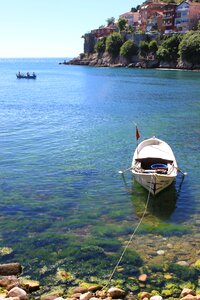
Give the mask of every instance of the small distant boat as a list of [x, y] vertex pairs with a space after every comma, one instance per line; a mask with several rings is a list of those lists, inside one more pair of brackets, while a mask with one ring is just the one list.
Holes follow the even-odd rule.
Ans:
[[[134, 176], [135, 180], [151, 193], [151, 194], [155, 196], [170, 185], [174, 181], [176, 177], [178, 172], [178, 168], [176, 160], [172, 150], [170, 146], [165, 142], [155, 137], [153, 137], [143, 141], [137, 146], [133, 156], [131, 171]], [[136, 136], [140, 134], [137, 131]]]
[[37, 77], [35, 73], [29, 74], [31, 73], [28, 73], [24, 74], [19, 72], [19, 73], [16, 74], [16, 77], [19, 79], [36, 79], [36, 77]]

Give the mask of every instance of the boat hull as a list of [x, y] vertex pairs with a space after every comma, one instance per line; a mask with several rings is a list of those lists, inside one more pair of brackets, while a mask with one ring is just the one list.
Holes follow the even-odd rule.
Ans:
[[36, 76], [31, 76], [33, 75], [29, 76], [24, 76], [20, 75], [22, 76], [16, 75], [17, 79], [36, 79]]
[[169, 186], [170, 186], [175, 179], [175, 176], [170, 176], [157, 174], [153, 173], [145, 174], [132, 172], [135, 180], [146, 189], [153, 195], [155, 196], [156, 195]]

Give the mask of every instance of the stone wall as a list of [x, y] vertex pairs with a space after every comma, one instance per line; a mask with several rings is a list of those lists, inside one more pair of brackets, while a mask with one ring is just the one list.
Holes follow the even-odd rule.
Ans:
[[94, 34], [90, 33], [86, 34], [84, 36], [84, 52], [85, 54], [89, 54], [94, 52], [94, 47], [97, 41], [97, 39]]
[[[134, 41], [139, 47], [139, 43], [142, 41], [149, 41], [155, 39], [159, 44], [160, 40], [160, 34], [158, 33], [152, 34], [146, 34], [132, 33], [128, 33], [122, 32], [124, 33], [121, 33], [125, 40], [134, 40]], [[90, 54], [94, 52], [94, 47], [96, 43], [98, 40], [95, 36], [95, 35], [91, 33], [88, 33], [84, 35], [84, 53], [86, 54]]]

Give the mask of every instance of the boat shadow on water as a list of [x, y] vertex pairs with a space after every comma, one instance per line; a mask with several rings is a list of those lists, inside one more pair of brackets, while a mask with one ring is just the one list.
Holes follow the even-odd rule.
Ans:
[[181, 192], [181, 188], [185, 177], [177, 178], [178, 180], [173, 182], [170, 186], [155, 196], [149, 195], [148, 191], [145, 189], [138, 183], [133, 179], [131, 180], [132, 184], [127, 183], [126, 179], [124, 175], [121, 175], [127, 192], [131, 194], [131, 200], [133, 204], [134, 208], [135, 214], [139, 216], [144, 209], [147, 202], [148, 196], [149, 198], [148, 206], [147, 210], [147, 214], [160, 220], [165, 221], [169, 220], [176, 209], [178, 200]]

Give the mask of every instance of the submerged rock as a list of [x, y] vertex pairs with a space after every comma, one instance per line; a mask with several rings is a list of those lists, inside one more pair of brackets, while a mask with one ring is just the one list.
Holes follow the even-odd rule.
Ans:
[[195, 294], [193, 290], [188, 288], [184, 288], [182, 291], [180, 296], [181, 298], [186, 296], [187, 295], [193, 295], [194, 297]]
[[22, 289], [18, 287], [15, 287], [9, 291], [8, 294], [9, 297], [19, 297], [20, 300], [27, 300], [28, 298], [28, 296], [26, 292]]
[[22, 268], [20, 264], [18, 263], [11, 263], [9, 264], [0, 264], [0, 275], [6, 276], [9, 275], [17, 275], [21, 273], [22, 272]]
[[118, 299], [123, 298], [125, 295], [126, 294], [125, 291], [119, 288], [118, 288], [113, 287], [108, 290], [108, 295], [113, 298]]
[[147, 280], [147, 275], [145, 274], [141, 274], [138, 279], [140, 282], [146, 282]]
[[91, 292], [87, 292], [83, 294], [81, 294], [80, 299], [81, 300], [88, 300], [93, 297], [93, 294]]

